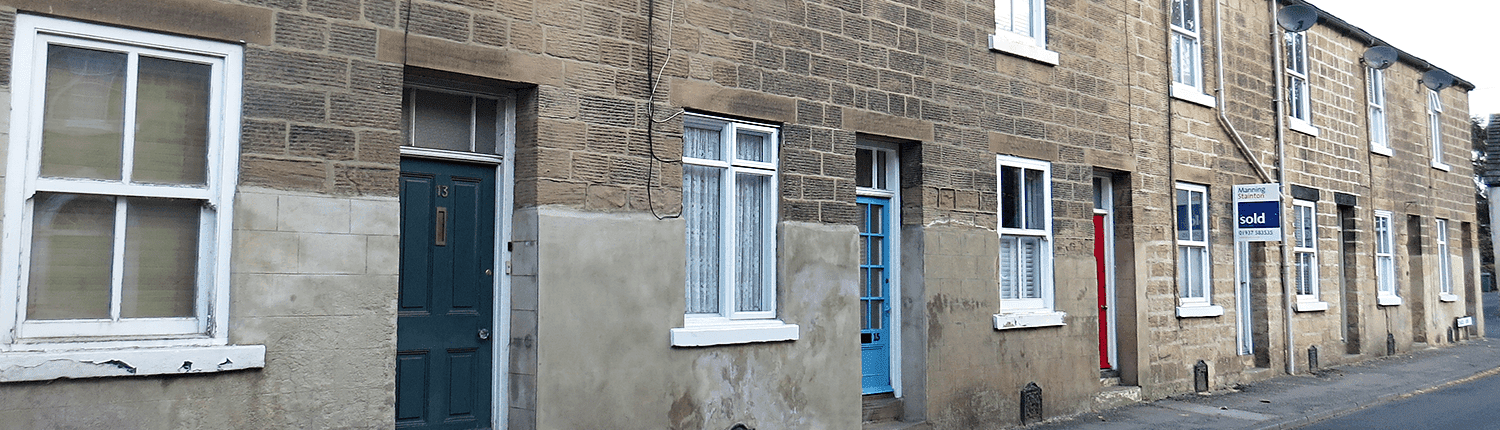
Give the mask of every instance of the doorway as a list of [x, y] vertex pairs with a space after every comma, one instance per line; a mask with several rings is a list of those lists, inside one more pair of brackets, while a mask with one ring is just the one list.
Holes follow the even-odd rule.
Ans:
[[463, 77], [410, 76], [403, 99], [402, 124], [405, 139], [400, 148], [399, 205], [401, 222], [395, 382], [396, 428], [469, 429], [505, 428], [509, 402], [505, 383], [510, 377], [507, 343], [510, 326], [508, 269], [509, 250], [504, 245], [510, 236], [512, 188], [516, 114], [516, 93], [509, 90], [493, 91], [494, 83], [467, 80]]
[[1117, 368], [1118, 357], [1117, 338], [1115, 323], [1116, 318], [1114, 268], [1114, 242], [1113, 189], [1110, 177], [1096, 175], [1093, 179], [1094, 201], [1093, 223], [1094, 231], [1094, 249], [1097, 297], [1099, 350], [1099, 364], [1101, 370], [1113, 370]]
[[861, 286], [860, 290], [862, 395], [890, 393], [900, 396], [899, 341], [899, 303], [892, 303], [899, 295], [899, 237], [900, 215], [897, 152], [894, 145], [860, 138], [856, 150], [856, 202], [861, 214], [859, 233]]

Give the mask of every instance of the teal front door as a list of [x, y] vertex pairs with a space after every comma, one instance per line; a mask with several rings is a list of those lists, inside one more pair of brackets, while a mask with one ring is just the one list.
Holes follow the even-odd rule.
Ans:
[[860, 302], [861, 312], [862, 395], [893, 392], [891, 377], [890, 322], [890, 255], [889, 212], [891, 200], [887, 198], [859, 196], [856, 201], [862, 212], [860, 231], [861, 258], [860, 267], [862, 285]]
[[400, 177], [401, 249], [397, 329], [396, 396], [396, 424], [397, 428], [466, 429], [491, 428], [493, 329], [496, 176], [495, 167], [403, 158]]

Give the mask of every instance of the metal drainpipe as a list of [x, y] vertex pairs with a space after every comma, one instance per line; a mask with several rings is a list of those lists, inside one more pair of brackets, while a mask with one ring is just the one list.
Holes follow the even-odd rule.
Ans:
[[1281, 253], [1281, 281], [1283, 289], [1286, 337], [1286, 370], [1288, 374], [1295, 374], [1294, 334], [1292, 318], [1292, 290], [1289, 283], [1290, 279], [1289, 250], [1287, 236], [1289, 230], [1286, 225], [1285, 208], [1285, 199], [1289, 194], [1286, 182], [1286, 157], [1284, 127], [1284, 109], [1282, 97], [1285, 91], [1283, 78], [1284, 70], [1282, 51], [1281, 29], [1275, 20], [1278, 10], [1278, 0], [1269, 0], [1268, 4], [1272, 33], [1273, 71], [1272, 75], [1275, 82], [1275, 92], [1272, 99], [1275, 113], [1275, 135], [1277, 150], [1277, 174], [1282, 195], [1282, 203], [1278, 209], [1283, 214]]
[[1215, 22], [1216, 68], [1217, 72], [1216, 93], [1217, 116], [1220, 124], [1245, 157], [1250, 163], [1261, 180], [1267, 182], [1271, 181], [1270, 176], [1234, 127], [1227, 116], [1227, 97], [1225, 93], [1225, 82], [1222, 28], [1221, 10], [1222, 0], [1215, 0], [1214, 11]]

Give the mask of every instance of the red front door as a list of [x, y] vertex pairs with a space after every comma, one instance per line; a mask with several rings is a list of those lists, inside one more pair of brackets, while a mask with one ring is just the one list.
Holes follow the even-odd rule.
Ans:
[[1097, 214], [1093, 216], [1094, 230], [1094, 254], [1096, 262], [1096, 270], [1099, 325], [1099, 360], [1101, 369], [1109, 369], [1114, 368], [1110, 362], [1109, 324], [1108, 311], [1107, 274], [1106, 269], [1107, 265], [1105, 215]]

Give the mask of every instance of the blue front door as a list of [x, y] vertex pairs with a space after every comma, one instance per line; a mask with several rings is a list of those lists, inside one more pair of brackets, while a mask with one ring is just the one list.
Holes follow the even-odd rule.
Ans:
[[496, 176], [494, 167], [403, 158], [400, 177], [401, 253], [399, 284], [395, 397], [396, 428], [453, 429], [489, 428], [491, 423], [492, 310], [494, 278]]
[[856, 198], [863, 216], [860, 228], [861, 316], [862, 394], [874, 394], [894, 391], [891, 380], [890, 319], [890, 240], [890, 198], [862, 197]]

